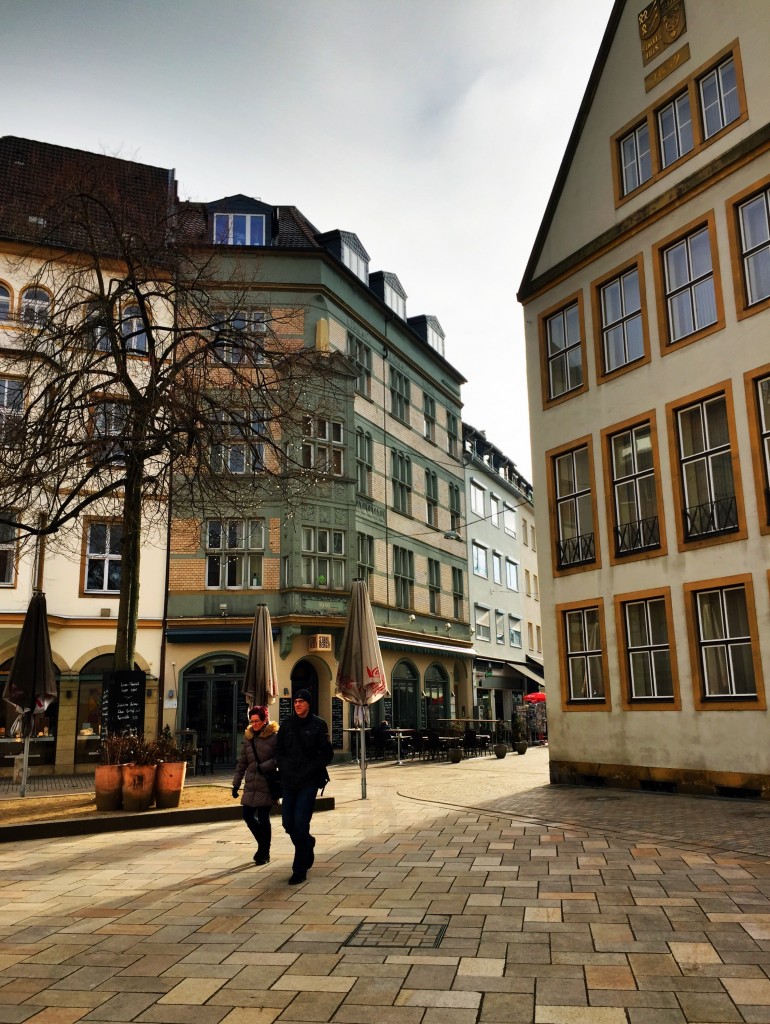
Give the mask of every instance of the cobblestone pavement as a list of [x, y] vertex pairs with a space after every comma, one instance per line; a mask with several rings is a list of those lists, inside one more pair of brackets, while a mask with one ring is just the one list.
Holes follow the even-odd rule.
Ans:
[[358, 1024], [642, 1024], [770, 1022], [770, 808], [760, 805], [653, 794], [548, 788], [546, 750], [530, 750], [525, 757], [476, 758], [458, 764], [372, 765], [368, 774], [368, 801], [360, 801], [360, 777], [354, 765], [331, 769], [336, 810], [315, 816], [316, 862], [305, 885], [287, 887], [291, 848], [276, 821], [271, 864], [258, 869], [252, 864], [253, 842], [240, 821], [5, 845], [0, 852], [0, 1023], [71, 1024], [77, 1020], [169, 1024], [270, 1024], [274, 1021]]

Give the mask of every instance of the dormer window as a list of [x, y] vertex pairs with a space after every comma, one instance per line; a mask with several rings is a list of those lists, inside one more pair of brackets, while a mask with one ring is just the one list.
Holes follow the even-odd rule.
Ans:
[[443, 334], [439, 333], [439, 331], [429, 324], [428, 326], [427, 335], [428, 344], [443, 356], [445, 353], [445, 343]]
[[214, 243], [219, 244], [245, 246], [265, 246], [265, 216], [261, 214], [217, 213], [214, 216]]
[[384, 302], [400, 317], [406, 320], [406, 299], [400, 294], [387, 282], [385, 282], [384, 289]]
[[341, 254], [342, 262], [358, 277], [363, 281], [367, 283], [368, 277], [368, 262], [352, 248], [343, 242], [341, 248]]

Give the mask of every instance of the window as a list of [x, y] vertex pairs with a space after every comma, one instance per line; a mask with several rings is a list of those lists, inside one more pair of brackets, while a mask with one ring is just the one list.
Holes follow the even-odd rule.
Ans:
[[521, 519], [522, 543], [524, 546], [528, 546], [528, 524], [527, 520], [522, 517]]
[[346, 580], [345, 561], [345, 531], [302, 526], [302, 586], [329, 589], [344, 589]]
[[31, 326], [40, 326], [47, 320], [50, 308], [50, 297], [47, 291], [41, 288], [30, 287], [24, 290], [21, 296], [21, 318], [23, 322]]
[[612, 485], [615, 553], [618, 557], [660, 547], [660, 531], [658, 513], [658, 504], [650, 422], [645, 422], [612, 435], [609, 439]]
[[582, 323], [579, 304], [576, 300], [545, 320], [545, 337], [548, 391], [546, 396], [550, 400], [555, 399], [575, 389], [582, 387], [584, 381]]
[[102, 401], [92, 410], [93, 439], [98, 447], [98, 452], [94, 452], [94, 460], [119, 463], [125, 462], [125, 450], [119, 439], [125, 439], [128, 414], [128, 406], [126, 402]]
[[393, 570], [395, 586], [395, 603], [397, 608], [404, 609], [411, 609], [413, 605], [414, 573], [414, 557], [412, 551], [397, 546], [393, 546]]
[[629, 697], [631, 701], [645, 699], [672, 699], [674, 692], [665, 598], [661, 595], [622, 603], [622, 612], [628, 676]]
[[356, 434], [356, 485], [359, 494], [371, 496], [371, 487], [373, 453], [371, 434], [358, 427]]
[[725, 394], [718, 394], [678, 410], [676, 416], [683, 501], [684, 539], [689, 540], [736, 531], [739, 527], [726, 399]]
[[405, 515], [411, 515], [411, 500], [412, 478], [411, 460], [403, 453], [393, 449], [391, 460], [391, 468], [393, 495], [393, 508]]
[[490, 513], [489, 517], [491, 525], [497, 528], [500, 528], [500, 499], [494, 495], [490, 495]]
[[85, 590], [88, 593], [118, 593], [120, 589], [121, 571], [121, 554], [123, 533], [122, 524], [102, 522], [92, 522], [87, 528], [86, 551]]
[[391, 366], [390, 374], [391, 413], [398, 419], [407, 424], [409, 423], [410, 394], [410, 380], [402, 373]]
[[493, 578], [493, 582], [498, 585], [502, 585], [502, 573], [503, 557], [501, 553], [497, 552], [493, 552], [492, 558]]
[[528, 650], [533, 651], [534, 649], [534, 636], [533, 623], [528, 621], [527, 626]]
[[505, 621], [506, 617], [504, 611], [498, 609], [495, 612], [495, 630], [496, 642], [499, 644], [505, 644], [506, 640], [505, 634], [506, 630], [506, 626]]
[[474, 514], [481, 518], [485, 518], [485, 488], [475, 482], [472, 481], [470, 489], [471, 505], [471, 509]]
[[701, 78], [699, 84], [704, 138], [708, 139], [740, 116], [740, 107], [734, 58], [731, 56]]
[[509, 643], [511, 647], [522, 648], [522, 641], [521, 618], [512, 615], [508, 615]]
[[515, 538], [517, 532], [516, 525], [516, 513], [514, 507], [504, 502], [503, 505], [503, 524], [505, 533]]
[[475, 635], [478, 640], [491, 640], [490, 609], [475, 604]]
[[213, 240], [215, 244], [250, 246], [263, 246], [265, 242], [265, 215], [217, 213], [214, 216], [214, 235]]
[[423, 409], [424, 425], [423, 427], [424, 437], [431, 442], [435, 442], [436, 420], [436, 404], [434, 399], [425, 393], [423, 395]]
[[213, 325], [213, 343], [210, 355], [213, 362], [220, 362], [233, 366], [265, 363], [265, 358], [262, 344], [255, 336], [263, 336], [267, 331], [266, 312], [258, 310], [241, 310], [230, 314], [222, 313], [222, 318]]
[[356, 381], [355, 388], [358, 393], [368, 398], [371, 394], [372, 356], [370, 347], [353, 335], [349, 333], [347, 338], [348, 354], [354, 362], [356, 370]]
[[627, 195], [652, 177], [652, 165], [648, 125], [646, 120], [620, 139], [619, 144], [620, 162], [622, 178], [622, 194]]
[[437, 476], [435, 472], [426, 469], [425, 474], [426, 514], [426, 518], [427, 524], [434, 527], [438, 527], [438, 485]]
[[213, 472], [239, 475], [262, 472], [265, 468], [264, 451], [265, 424], [259, 417], [244, 413], [221, 411], [217, 414], [219, 441], [212, 446], [211, 465]]
[[0, 321], [8, 321], [11, 317], [11, 293], [7, 287], [0, 285]]
[[453, 616], [456, 619], [462, 619], [464, 607], [464, 575], [462, 569], [456, 567], [452, 567]]
[[429, 609], [431, 613], [440, 614], [441, 567], [440, 561], [429, 558], [428, 565]]
[[448, 411], [446, 415], [447, 429], [447, 450], [449, 455], [456, 458], [458, 453], [459, 436], [458, 431], [458, 421], [455, 415]]
[[221, 520], [208, 520], [205, 529], [206, 587], [210, 589], [242, 589], [262, 586], [264, 539], [264, 520]]
[[472, 565], [474, 574], [488, 579], [488, 553], [486, 548], [474, 541], [472, 544]]
[[536, 653], [542, 653], [542, 633], [541, 626], [537, 625], [535, 630], [536, 634]]
[[[0, 523], [0, 586], [13, 586], [15, 575], [15, 563], [17, 536], [15, 527], [5, 523]], [[2, 514], [10, 518], [10, 514], [6, 511]]]
[[557, 546], [557, 567], [561, 569], [596, 562], [589, 452], [587, 444], [554, 458], [556, 502]]
[[531, 584], [531, 576], [530, 571], [525, 569], [525, 593], [527, 597], [532, 597]]
[[303, 422], [302, 463], [303, 469], [312, 469], [321, 474], [336, 476], [344, 476], [345, 460], [344, 429], [342, 422], [310, 417], [306, 417]]
[[506, 557], [506, 584], [509, 590], [518, 591], [519, 589], [518, 564], [514, 561]]
[[563, 623], [567, 665], [568, 699], [572, 701], [603, 701], [605, 693], [602, 642], [598, 607], [588, 607], [563, 611]]
[[539, 601], [540, 597], [539, 586], [539, 582], [537, 574], [533, 574], [532, 579], [533, 594], [532, 595], [535, 601]]
[[762, 301], [770, 297], [770, 189], [768, 189], [738, 207], [741, 254], [746, 295], [746, 300], [749, 306]]
[[403, 319], [406, 319], [406, 297], [395, 289], [386, 279], [384, 282], [383, 296], [386, 304]]
[[694, 143], [689, 94], [685, 92], [678, 96], [658, 111], [658, 130], [659, 134], [661, 163], [664, 168], [672, 164], [682, 156], [693, 149]]
[[147, 353], [147, 338], [141, 312], [138, 306], [133, 305], [125, 308], [122, 314], [120, 328], [126, 352]]
[[674, 343], [686, 337], [700, 332], [717, 322], [718, 317], [709, 228], [706, 224], [662, 251], [663, 282], [669, 343]]
[[453, 484], [449, 484], [449, 491], [450, 531], [458, 531], [461, 524], [461, 505], [460, 486]]
[[365, 581], [368, 587], [374, 572], [374, 537], [360, 532], [357, 535], [357, 576]]
[[368, 280], [368, 260], [351, 246], [343, 242], [341, 245], [341, 257], [343, 264], [347, 267], [360, 279], [366, 283]]
[[536, 552], [536, 538], [535, 527], [533, 524], [530, 531], [531, 541], [531, 547], [533, 552]]
[[757, 693], [757, 681], [752, 650], [752, 631], [746, 585], [723, 586], [693, 591], [696, 631], [703, 699], [734, 697], [755, 697]]
[[753, 390], [756, 412], [756, 427], [751, 421], [752, 433], [752, 450], [757, 452], [757, 462], [761, 469], [757, 476], [761, 478], [763, 498], [760, 502], [760, 520], [765, 526], [770, 525], [770, 376], [764, 376], [750, 382]]
[[635, 266], [600, 286], [599, 291], [603, 364], [603, 373], [611, 373], [618, 369], [644, 357], [645, 351], [639, 269]]
[[0, 377], [0, 442], [8, 444], [12, 443], [15, 430], [20, 423], [24, 408], [24, 386], [21, 380], [13, 378]]

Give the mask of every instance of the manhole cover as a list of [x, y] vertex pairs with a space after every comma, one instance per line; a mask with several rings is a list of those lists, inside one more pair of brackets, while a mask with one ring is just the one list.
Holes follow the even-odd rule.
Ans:
[[446, 924], [423, 924], [388, 922], [361, 922], [346, 940], [344, 945], [352, 947], [394, 947], [437, 948], [446, 930]]

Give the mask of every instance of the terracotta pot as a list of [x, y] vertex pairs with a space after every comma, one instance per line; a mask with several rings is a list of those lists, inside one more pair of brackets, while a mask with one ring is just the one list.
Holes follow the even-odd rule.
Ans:
[[185, 782], [187, 763], [183, 762], [160, 762], [157, 766], [155, 777], [155, 801], [157, 809], [164, 809], [175, 808], [179, 806], [181, 794]]
[[144, 811], [148, 810], [153, 800], [156, 765], [146, 765], [128, 764], [123, 766], [122, 785], [123, 809], [127, 811]]
[[102, 812], [121, 810], [122, 804], [122, 765], [96, 765], [95, 770], [95, 784], [96, 806], [97, 811]]

